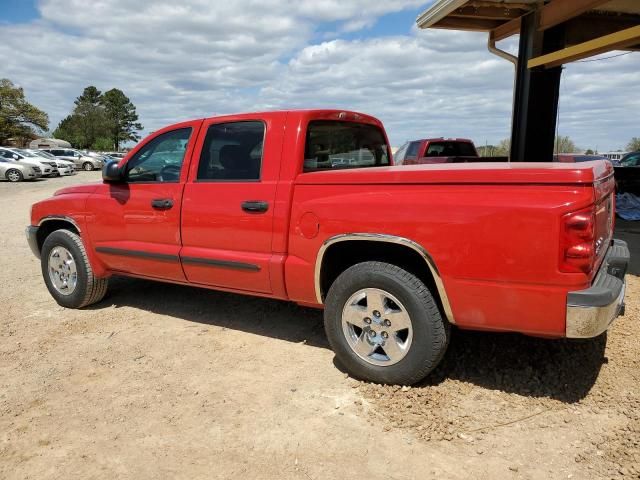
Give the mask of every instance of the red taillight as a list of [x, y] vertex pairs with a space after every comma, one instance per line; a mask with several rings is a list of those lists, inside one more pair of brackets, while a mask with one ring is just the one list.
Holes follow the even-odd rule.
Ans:
[[593, 208], [587, 209], [565, 215], [562, 220], [561, 235], [561, 244], [560, 271], [570, 273], [588, 273], [593, 269], [595, 258], [595, 213]]

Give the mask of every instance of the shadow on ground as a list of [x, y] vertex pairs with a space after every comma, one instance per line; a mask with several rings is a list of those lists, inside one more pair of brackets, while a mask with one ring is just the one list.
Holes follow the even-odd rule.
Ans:
[[529, 337], [517, 334], [499, 334], [454, 330], [452, 336], [449, 348], [441, 364], [424, 383], [424, 385], [436, 385], [447, 379], [453, 379], [471, 383], [490, 389], [527, 396], [552, 398], [567, 403], [577, 402], [587, 395], [597, 380], [601, 367], [607, 360], [605, 353], [607, 339], [606, 334], [594, 339], [581, 341], [560, 339], [554, 340]]
[[628, 273], [638, 276], [640, 276], [640, 221], [626, 221], [616, 217], [616, 221], [614, 237], [626, 241], [630, 251], [631, 259], [628, 269]]
[[[498, 334], [462, 331], [454, 328], [448, 351], [440, 365], [422, 385], [437, 385], [448, 379], [468, 382], [490, 389], [530, 396], [554, 398], [566, 402], [575, 402], [586, 396], [596, 380], [602, 364], [606, 362], [605, 356], [606, 336], [589, 341], [545, 340], [514, 334]], [[108, 296], [101, 302], [87, 309], [99, 309], [109, 305], [132, 307], [193, 322], [223, 327], [298, 343], [303, 342], [314, 347], [329, 348], [324, 332], [321, 311], [302, 307], [286, 302], [182, 286], [121, 277], [111, 279]]]
[[329, 348], [324, 332], [321, 310], [301, 307], [293, 303], [257, 297], [234, 294], [200, 288], [122, 277], [111, 277], [108, 293], [104, 300], [85, 309], [100, 309], [112, 304], [117, 308], [126, 306], [203, 324], [213, 325], [297, 343], [304, 342], [309, 345], [324, 348]]

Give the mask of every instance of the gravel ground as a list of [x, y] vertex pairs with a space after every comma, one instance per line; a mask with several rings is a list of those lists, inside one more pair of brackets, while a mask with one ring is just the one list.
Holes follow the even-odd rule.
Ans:
[[5, 206], [1, 219], [0, 244], [5, 251], [0, 272], [0, 433], [0, 479], [49, 478], [246, 478], [495, 479], [640, 478], [640, 346], [636, 334], [640, 303], [640, 277], [628, 275], [627, 314], [617, 320], [608, 335], [588, 342], [550, 341], [514, 335], [454, 331], [450, 348], [440, 368], [422, 385], [407, 389], [358, 383], [342, 373], [324, 339], [320, 312], [281, 302], [124, 278], [113, 279], [106, 300], [86, 310], [65, 310], [54, 303], [43, 285], [38, 266], [23, 238], [30, 205], [62, 186], [100, 178], [98, 173], [81, 173], [74, 177], [19, 184], [0, 183], [0, 198]]

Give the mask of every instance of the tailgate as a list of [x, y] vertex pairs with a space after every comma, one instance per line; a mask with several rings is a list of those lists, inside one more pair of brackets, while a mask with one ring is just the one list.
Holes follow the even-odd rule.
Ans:
[[613, 237], [614, 220], [615, 210], [615, 182], [613, 174], [613, 169], [607, 161], [609, 168], [601, 172], [599, 177], [594, 181], [595, 205], [594, 213], [595, 215], [595, 242], [596, 264], [595, 273], [604, 257]]

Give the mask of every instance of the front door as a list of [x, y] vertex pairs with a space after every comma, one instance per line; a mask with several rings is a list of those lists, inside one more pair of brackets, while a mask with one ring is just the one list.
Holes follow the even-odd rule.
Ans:
[[196, 150], [201, 156], [193, 159], [189, 181], [185, 187], [183, 199], [182, 234], [183, 247], [181, 254], [183, 268], [189, 282], [232, 289], [267, 293], [271, 293], [270, 274], [271, 249], [275, 192], [278, 178], [282, 143], [282, 132], [273, 131], [270, 120], [223, 121], [214, 119], [204, 122]]
[[90, 236], [98, 257], [112, 271], [130, 273], [147, 277], [180, 281], [184, 281], [185, 277], [180, 264], [179, 253], [181, 245], [180, 226], [180, 215], [183, 190], [187, 175], [188, 161], [200, 122], [189, 122], [157, 133], [138, 149], [123, 167], [125, 172], [123, 181], [116, 183], [104, 183], [89, 197], [86, 209], [93, 216], [87, 219]]

